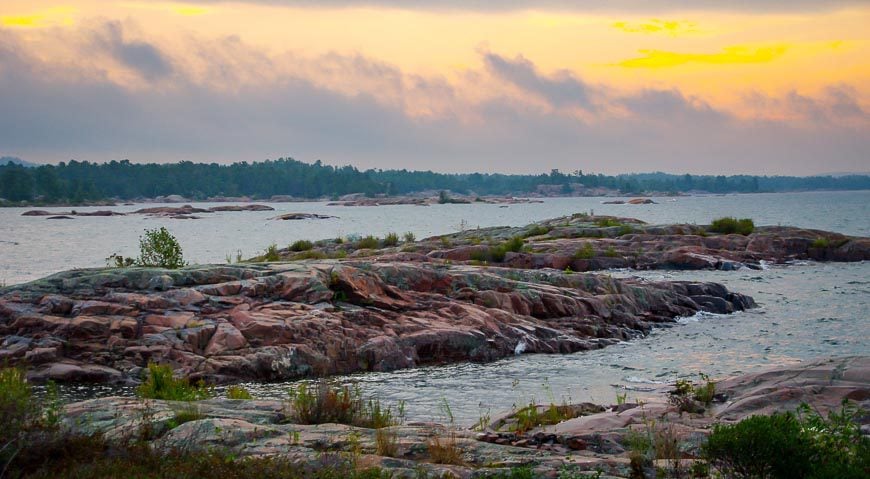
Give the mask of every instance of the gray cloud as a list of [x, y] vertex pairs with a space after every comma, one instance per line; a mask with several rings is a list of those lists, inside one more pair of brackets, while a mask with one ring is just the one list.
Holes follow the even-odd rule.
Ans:
[[589, 88], [584, 82], [574, 76], [571, 72], [561, 71], [549, 78], [538, 73], [533, 63], [521, 56], [511, 60], [490, 52], [485, 52], [483, 56], [484, 62], [489, 71], [496, 76], [524, 90], [544, 97], [555, 109], [564, 106], [578, 106], [589, 111], [594, 111], [595, 107], [591, 102], [588, 94]]
[[[353, 164], [363, 168], [399, 168], [461, 171], [541, 172], [554, 168], [602, 172], [663, 171], [701, 173], [775, 173], [804, 174], [833, 170], [866, 170], [866, 152], [870, 150], [870, 137], [864, 128], [840, 128], [832, 122], [814, 130], [784, 122], [739, 120], [677, 90], [647, 90], [620, 96], [596, 89], [595, 100], [600, 107], [593, 122], [582, 122], [569, 114], [546, 112], [523, 103], [497, 97], [485, 103], [454, 106], [472, 111], [473, 122], [448, 108], [426, 117], [409, 117], [401, 102], [386, 102], [365, 93], [340, 93], [301, 77], [275, 75], [257, 83], [243, 83], [230, 91], [198, 83], [177, 69], [171, 87], [127, 90], [100, 76], [64, 75], [51, 69], [61, 67], [41, 64], [13, 35], [0, 31], [0, 112], [16, 112], [0, 116], [0, 152], [42, 162], [76, 159], [94, 161], [128, 158], [134, 161], [253, 161], [288, 155], [307, 162], [319, 159], [332, 164]], [[444, 80], [406, 75], [396, 68], [359, 56], [332, 59], [342, 75], [393, 78], [385, 83], [398, 90], [397, 96], [424, 94], [439, 100], [462, 97]], [[530, 61], [505, 61], [504, 69], [525, 71], [529, 89], [545, 90], [551, 87]], [[207, 44], [201, 53], [217, 63], [208, 70], [233, 72], [234, 64], [224, 65], [221, 54], [207, 55]], [[846, 85], [834, 87], [844, 106], [854, 99]], [[624, 110], [626, 115], [607, 114], [614, 107]], [[481, 72], [478, 81], [493, 81]], [[253, 63], [267, 69], [269, 63]]]
[[107, 22], [94, 32], [94, 43], [104, 49], [118, 61], [136, 71], [145, 79], [152, 80], [169, 75], [173, 69], [169, 60], [158, 48], [151, 44], [143, 41], [135, 41], [125, 40], [123, 26], [119, 21]]
[[868, 118], [868, 113], [862, 109], [857, 100], [857, 94], [854, 88], [847, 85], [836, 85], [827, 87], [827, 93], [831, 100], [831, 109], [833, 114], [843, 117]]
[[695, 0], [688, 2], [677, 0], [610, 0], [606, 1], [586, 0], [444, 0], [437, 1], [425, 0], [191, 0], [198, 3], [244, 3], [316, 8], [329, 7], [385, 7], [420, 10], [443, 11], [478, 11], [483, 12], [529, 10], [550, 10], [592, 12], [664, 12], [694, 10], [706, 10], [762, 12], [828, 11], [866, 4], [866, 0], [735, 0], [728, 2], [720, 0]]

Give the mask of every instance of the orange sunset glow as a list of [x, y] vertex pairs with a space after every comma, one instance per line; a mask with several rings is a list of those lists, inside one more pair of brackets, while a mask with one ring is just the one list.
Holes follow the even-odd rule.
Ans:
[[834, 171], [866, 171], [870, 162], [870, 6], [862, 2], [748, 2], [744, 5], [706, 1], [689, 10], [671, 1], [615, 1], [605, 8], [594, 2], [469, 2], [327, 1], [200, 1], [196, 2], [3, 0], [0, 13], [0, 106], [6, 114], [0, 124], [0, 153], [37, 161], [130, 159], [134, 161], [255, 161], [283, 156], [363, 167], [518, 172], [582, 168], [603, 172], [644, 171], [809, 174]]

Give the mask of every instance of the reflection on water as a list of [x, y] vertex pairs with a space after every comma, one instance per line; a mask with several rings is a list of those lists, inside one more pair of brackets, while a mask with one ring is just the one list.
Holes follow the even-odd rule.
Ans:
[[[753, 296], [761, 308], [728, 316], [699, 315], [670, 328], [657, 329], [648, 337], [599, 350], [568, 355], [525, 355], [486, 364], [467, 364], [345, 376], [339, 380], [359, 383], [364, 391], [390, 403], [405, 401], [409, 418], [413, 420], [444, 420], [443, 405], [446, 401], [459, 424], [471, 425], [483, 414], [493, 414], [530, 401], [587, 401], [614, 404], [617, 393], [628, 392], [628, 400], [642, 399], [654, 385], [681, 377], [697, 378], [698, 372], [720, 377], [752, 371], [767, 366], [788, 364], [828, 355], [870, 354], [867, 332], [870, 322], [870, 262], [845, 264], [807, 264], [772, 267], [766, 271], [708, 272], [613, 272], [614, 275], [634, 275], [653, 280], [700, 280], [721, 282], [733, 290]], [[291, 382], [267, 384], [246, 383], [256, 397], [284, 399]], [[116, 393], [112, 388], [89, 389], [80, 385], [77, 390], [63, 389], [70, 399]]]

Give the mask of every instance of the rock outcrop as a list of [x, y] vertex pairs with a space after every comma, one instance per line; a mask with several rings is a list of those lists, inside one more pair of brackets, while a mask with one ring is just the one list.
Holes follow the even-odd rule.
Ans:
[[[516, 411], [496, 420], [482, 432], [430, 423], [411, 422], [389, 428], [397, 446], [393, 458], [378, 456], [376, 430], [336, 424], [306, 425], [294, 424], [291, 403], [278, 401], [212, 399], [191, 403], [113, 397], [80, 402], [66, 406], [64, 423], [76, 432], [87, 434], [98, 432], [113, 441], [136, 436], [146, 425], [153, 436], [152, 444], [160, 449], [223, 447], [237, 455], [265, 456], [279, 454], [305, 465], [315, 464], [322, 451], [360, 454], [359, 461], [389, 469], [397, 477], [418, 477], [419, 470], [439, 477], [447, 471], [459, 478], [482, 477], [482, 473], [520, 465], [531, 466], [539, 477], [556, 477], [557, 471], [601, 471], [609, 477], [632, 477], [631, 447], [638, 436], [659, 442], [672, 441], [672, 451], [679, 456], [658, 460], [654, 465], [666, 470], [679, 464], [689, 470], [713, 424], [735, 422], [752, 415], [794, 410], [803, 402], [822, 415], [839, 408], [846, 399], [860, 412], [855, 416], [865, 431], [870, 420], [870, 357], [851, 357], [826, 359], [805, 364], [762, 371], [717, 382], [715, 399], [705, 412], [684, 413], [669, 399], [672, 386], [664, 387], [653, 398], [642, 404], [601, 405], [585, 404], [567, 406], [575, 418], [522, 432], [507, 431]], [[433, 437], [452, 438], [464, 465], [452, 466], [431, 464], [429, 448]], [[196, 410], [197, 419], [178, 425], [176, 416]], [[653, 466], [648, 477], [656, 477]]]
[[[690, 225], [649, 225], [636, 219], [578, 214], [572, 216], [547, 220], [522, 227], [501, 227], [470, 229], [457, 233], [428, 238], [412, 243], [379, 248], [383, 259], [407, 261], [461, 262], [471, 264], [490, 264], [522, 269], [550, 268], [583, 272], [617, 268], [701, 270], [705, 269], [736, 270], [741, 268], [762, 269], [765, 263], [774, 264], [802, 260], [831, 261], [870, 261], [870, 238], [849, 236], [826, 231], [782, 226], [760, 226], [748, 235], [714, 233], [708, 226]], [[342, 257], [353, 254], [357, 247], [354, 243], [323, 240], [315, 243], [315, 251], [323, 257]], [[285, 248], [280, 254], [285, 258], [311, 257], [312, 252], [298, 253]], [[504, 248], [508, 241], [521, 241], [508, 250]]]
[[41, 280], [0, 290], [0, 361], [28, 363], [32, 380], [107, 381], [138, 378], [142, 368], [152, 361], [172, 364], [179, 373], [218, 382], [242, 379], [275, 380], [360, 371], [385, 371], [422, 365], [463, 361], [490, 361], [524, 351], [528, 353], [565, 353], [598, 348], [644, 335], [654, 327], [700, 311], [730, 313], [754, 306], [753, 300], [714, 283], [656, 282], [554, 271], [439, 265], [414, 262], [383, 262], [371, 259], [251, 265], [198, 266], [172, 270], [138, 268], [78, 270], [57, 274]]

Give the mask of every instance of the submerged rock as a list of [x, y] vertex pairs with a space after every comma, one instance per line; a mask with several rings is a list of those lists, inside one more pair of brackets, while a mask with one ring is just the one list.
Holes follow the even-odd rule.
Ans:
[[327, 215], [323, 215], [311, 213], [288, 213], [273, 217], [268, 219], [273, 220], [294, 220], [317, 219], [333, 219], [338, 217]]

